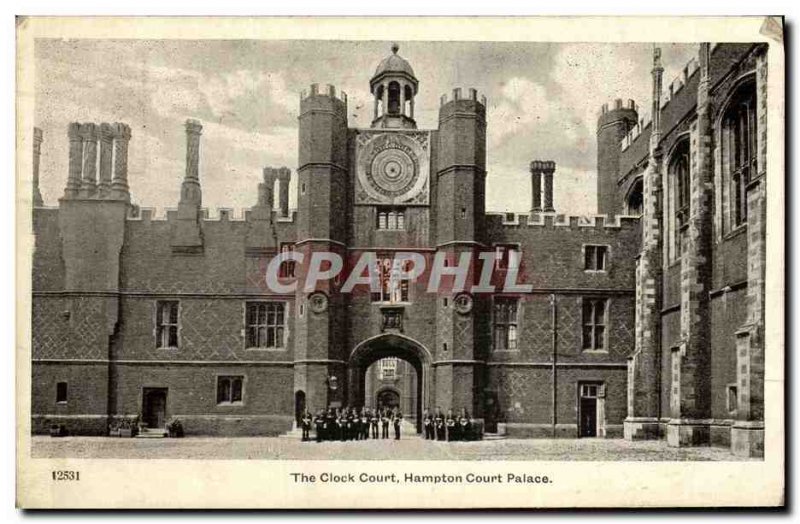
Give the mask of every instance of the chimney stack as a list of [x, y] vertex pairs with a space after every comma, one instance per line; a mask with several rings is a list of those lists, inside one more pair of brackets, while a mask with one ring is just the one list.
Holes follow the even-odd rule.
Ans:
[[115, 148], [113, 161], [114, 165], [114, 171], [111, 186], [112, 197], [130, 202], [130, 196], [127, 175], [128, 167], [127, 163], [128, 159], [128, 144], [131, 137], [131, 131], [129, 126], [123, 123], [115, 123], [110, 130], [114, 137], [114, 144]]
[[69, 166], [67, 184], [65, 188], [64, 198], [73, 198], [77, 196], [80, 189], [83, 157], [83, 139], [80, 130], [82, 125], [77, 122], [69, 123], [68, 130], [69, 144]]
[[99, 165], [99, 174], [98, 193], [101, 198], [106, 198], [110, 191], [112, 180], [112, 173], [113, 141], [115, 133], [112, 125], [107, 123], [101, 123], [99, 127], [100, 152]]
[[84, 197], [94, 197], [97, 189], [97, 128], [95, 124], [91, 123], [86, 123], [81, 126], [81, 133], [84, 145], [83, 152], [83, 169], [81, 187], [81, 195]]
[[34, 208], [43, 206], [43, 200], [40, 192], [39, 183], [39, 173], [41, 150], [41, 144], [43, 141], [43, 134], [41, 129], [35, 127], [33, 135], [33, 169], [32, 192], [33, 190], [32, 200]]
[[542, 201], [541, 194], [541, 176], [542, 170], [540, 161], [532, 161], [530, 164], [530, 169], [532, 185], [532, 204], [531, 213], [536, 213], [541, 212], [542, 208], [541, 201]]
[[180, 204], [192, 204], [199, 208], [202, 203], [202, 195], [199, 177], [199, 159], [200, 137], [202, 133], [202, 126], [200, 122], [192, 119], [188, 119], [185, 124], [186, 134], [186, 170], [184, 179], [182, 184]]
[[[533, 195], [532, 212], [537, 212], [541, 211], [548, 212], [554, 212], [553, 199], [553, 176], [555, 169], [555, 161], [546, 161], [536, 160], [531, 162], [530, 169], [532, 176], [532, 191]], [[542, 182], [541, 178], [543, 178], [544, 191], [540, 191]]]
[[280, 216], [285, 217], [289, 217], [289, 186], [291, 175], [290, 168], [282, 167], [277, 170], [277, 175], [279, 183], [279, 200]]

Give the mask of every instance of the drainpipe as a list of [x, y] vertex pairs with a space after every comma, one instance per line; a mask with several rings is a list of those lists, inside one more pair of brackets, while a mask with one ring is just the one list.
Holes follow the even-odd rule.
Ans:
[[557, 330], [557, 313], [556, 298], [554, 294], [550, 294], [552, 336], [552, 437], [556, 439], [557, 409]]

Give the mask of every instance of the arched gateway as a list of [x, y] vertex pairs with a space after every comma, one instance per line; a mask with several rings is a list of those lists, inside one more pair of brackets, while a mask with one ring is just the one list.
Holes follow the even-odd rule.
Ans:
[[365, 380], [367, 370], [371, 364], [383, 358], [394, 357], [404, 360], [413, 366], [417, 373], [417, 417], [416, 424], [417, 432], [421, 432], [423, 407], [431, 405], [432, 379], [431, 366], [432, 360], [430, 352], [420, 343], [408, 337], [398, 334], [382, 334], [363, 341], [355, 347], [348, 360], [348, 403], [352, 406], [361, 406], [365, 404]]

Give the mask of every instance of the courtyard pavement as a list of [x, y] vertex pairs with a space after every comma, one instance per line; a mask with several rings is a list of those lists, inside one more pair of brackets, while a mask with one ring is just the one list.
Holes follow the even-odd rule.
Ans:
[[427, 441], [413, 434], [399, 440], [377, 440], [338, 442], [302, 442], [294, 438], [280, 437], [189, 437], [178, 439], [87, 437], [65, 437], [33, 436], [32, 441], [32, 458], [162, 459], [251, 459], [284, 460], [514, 460], [541, 461], [737, 461], [746, 460], [734, 456], [725, 448], [706, 447], [698, 448], [669, 448], [664, 441], [629, 442], [621, 439], [502, 439], [471, 442], [445, 442]]

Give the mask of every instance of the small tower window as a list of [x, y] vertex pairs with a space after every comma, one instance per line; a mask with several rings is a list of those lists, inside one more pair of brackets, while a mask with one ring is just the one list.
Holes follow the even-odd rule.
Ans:
[[388, 113], [391, 114], [395, 114], [395, 115], [400, 113], [400, 85], [396, 82], [391, 82], [388, 87]]
[[67, 382], [58, 382], [56, 386], [56, 403], [66, 403], [68, 398], [68, 389]]
[[405, 230], [405, 208], [391, 208], [385, 207], [378, 209], [377, 218], [377, 229], [382, 230]]

